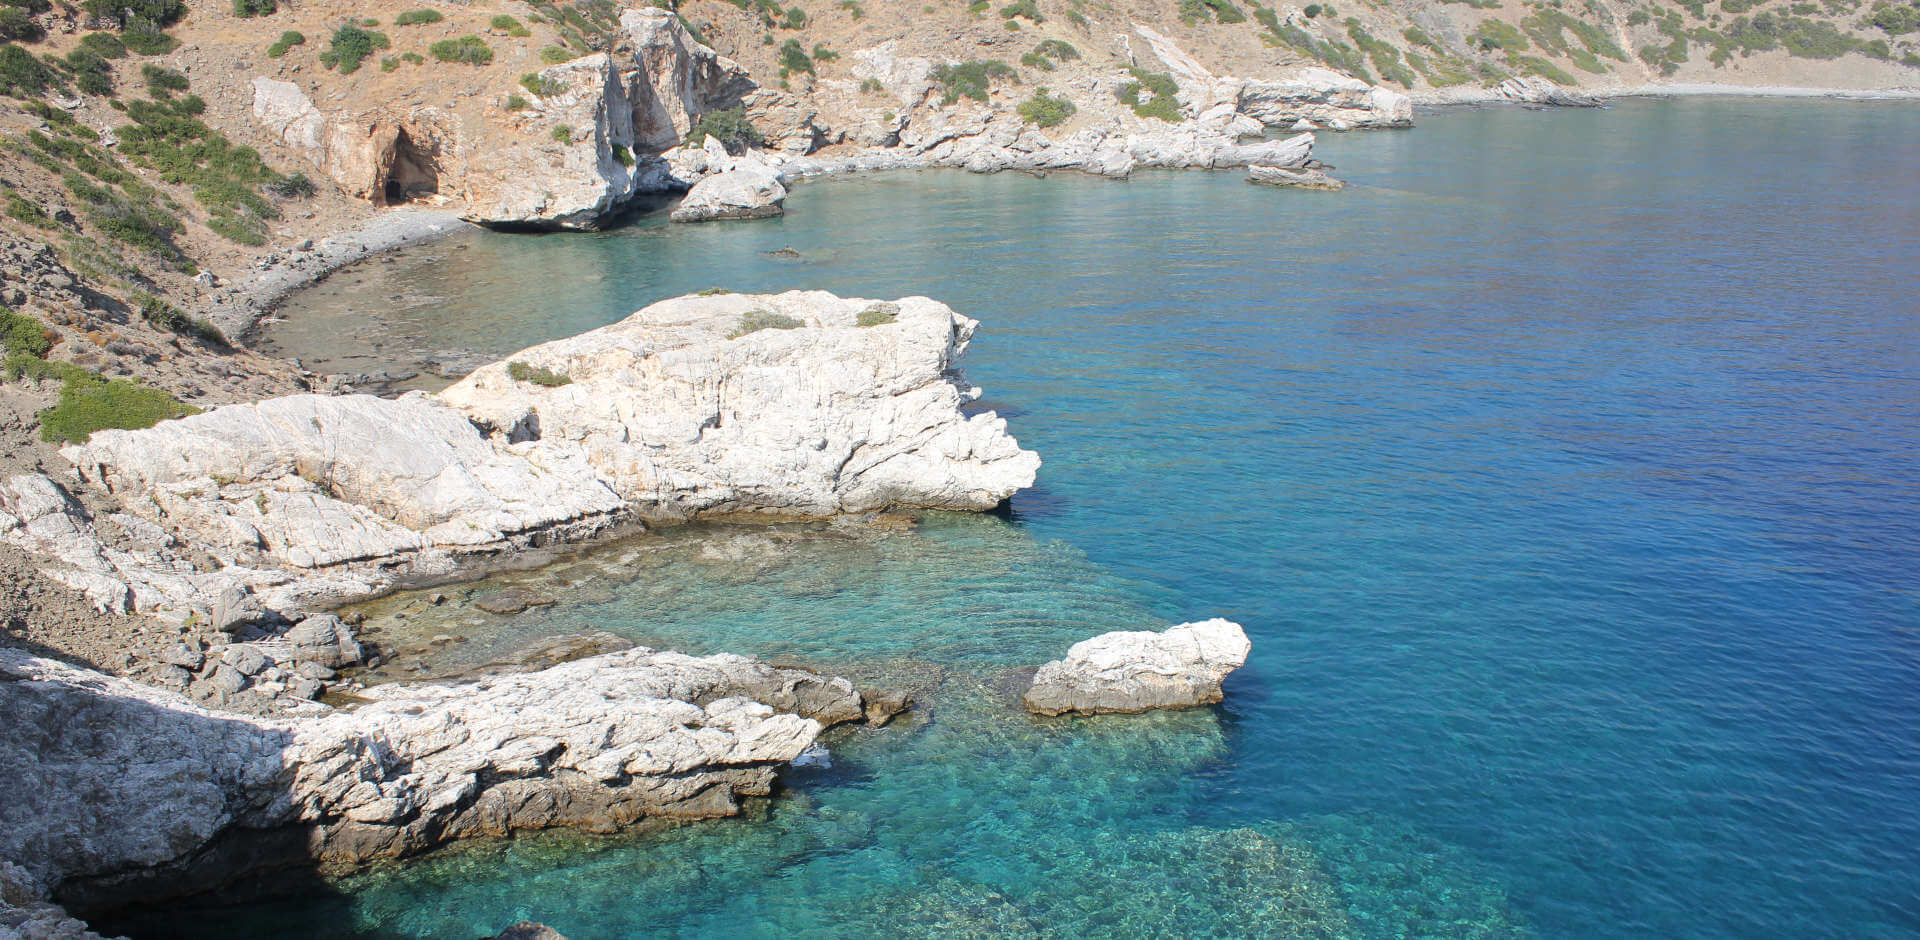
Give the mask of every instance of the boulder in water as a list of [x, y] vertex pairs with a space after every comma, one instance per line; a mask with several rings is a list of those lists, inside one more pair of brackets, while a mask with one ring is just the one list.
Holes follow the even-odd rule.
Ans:
[[1219, 618], [1174, 626], [1163, 632], [1121, 631], [1100, 635], [1073, 645], [1065, 658], [1041, 666], [1023, 700], [1029, 710], [1043, 715], [1115, 713], [1133, 713], [1155, 708], [1173, 708], [1212, 704], [1222, 700], [1222, 679], [1245, 662], [1251, 643], [1238, 624]]

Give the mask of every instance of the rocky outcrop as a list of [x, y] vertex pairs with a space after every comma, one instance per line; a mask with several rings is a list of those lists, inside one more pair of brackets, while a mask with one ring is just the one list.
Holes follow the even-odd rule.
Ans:
[[1601, 107], [1601, 102], [1598, 98], [1562, 87], [1544, 78], [1536, 76], [1521, 76], [1508, 79], [1485, 92], [1487, 99], [1525, 104], [1536, 104], [1560, 107]]
[[[915, 296], [892, 302], [840, 298], [822, 291], [774, 295], [719, 295], [663, 300], [609, 327], [532, 348], [476, 371], [439, 396], [489, 430], [498, 446], [517, 446], [531, 459], [584, 459], [643, 518], [665, 520], [745, 512], [813, 517], [899, 508], [989, 509], [1033, 481], [1040, 458], [1018, 447], [998, 415], [960, 413], [971, 393], [954, 372], [978, 324], [935, 301]], [[554, 388], [513, 378], [512, 362], [567, 378]]]
[[529, 106], [505, 118], [522, 132], [498, 145], [478, 148], [469, 165], [466, 219], [488, 225], [574, 229], [595, 229], [634, 195], [642, 176], [636, 172], [634, 116], [623, 75], [610, 55], [598, 53], [542, 69], [533, 85], [545, 94], [526, 88]]
[[620, 16], [620, 42], [615, 52], [632, 65], [623, 67], [637, 145], [650, 152], [661, 152], [679, 145], [701, 113], [741, 106], [742, 98], [756, 87], [744, 68], [695, 39], [671, 11], [648, 6], [626, 10]]
[[448, 574], [464, 556], [590, 536], [626, 520], [673, 521], [734, 512], [814, 517], [895, 509], [988, 510], [1033, 481], [1040, 458], [1019, 448], [998, 415], [961, 413], [972, 392], [955, 375], [977, 323], [926, 297], [883, 302], [795, 292], [776, 296], [723, 295], [665, 300], [607, 328], [527, 350], [480, 370], [439, 396], [293, 396], [221, 408], [140, 431], [104, 431], [62, 452], [83, 479], [118, 497], [125, 511], [96, 520], [47, 477], [27, 474], [0, 488], [0, 535], [50, 559], [48, 574], [86, 593], [103, 609], [227, 619], [217, 601], [231, 591], [255, 608], [240, 621], [270, 614], [291, 623], [316, 604], [369, 594], [400, 576]]
[[787, 191], [774, 169], [761, 165], [740, 165], [730, 170], [706, 177], [692, 187], [669, 217], [676, 222], [697, 222], [718, 220], [767, 218], [782, 215]]
[[1320, 129], [1348, 130], [1353, 128], [1411, 126], [1412, 100], [1403, 94], [1321, 67], [1302, 68], [1288, 80], [1262, 81], [1215, 75], [1166, 36], [1136, 23], [1134, 28], [1177, 83], [1179, 100], [1185, 113], [1206, 122], [1210, 116], [1241, 114], [1265, 126], [1294, 129], [1303, 120]]
[[366, 396], [295, 396], [221, 408], [143, 431], [106, 431], [62, 452], [86, 478], [121, 496], [131, 510], [177, 532], [230, 565], [324, 568], [373, 559], [394, 559], [429, 550], [450, 551], [501, 545], [516, 536], [562, 527], [574, 533], [599, 529], [623, 504], [577, 453], [546, 455], [538, 461], [487, 441], [461, 413], [416, 393], [393, 401]]
[[0, 803], [0, 857], [72, 907], [190, 892], [255, 866], [303, 858], [334, 868], [420, 852], [451, 839], [554, 827], [610, 832], [644, 817], [706, 818], [737, 813], [742, 798], [770, 793], [778, 768], [812, 746], [824, 726], [863, 718], [863, 698], [848, 682], [729, 655], [700, 657], [636, 648], [524, 674], [442, 686], [378, 686], [357, 709], [298, 719], [254, 719], [202, 710], [177, 695], [11, 650], [0, 650], [0, 712], [9, 716], [8, 734], [0, 739], [0, 771], [10, 783], [10, 797]]
[[[1336, 130], [1412, 126], [1412, 100], [1404, 94], [1323, 68], [1302, 68], [1291, 79], [1275, 81], [1241, 80], [1234, 94], [1235, 109], [1269, 127]], [[1313, 128], [1299, 126], [1304, 120]]]
[[1248, 180], [1253, 183], [1281, 187], [1293, 187], [1325, 191], [1338, 191], [1344, 187], [1345, 183], [1326, 174], [1323, 169], [1316, 167], [1305, 167], [1294, 169], [1279, 167], [1255, 165], [1248, 168]]
[[1251, 645], [1240, 625], [1221, 619], [1176, 625], [1163, 632], [1125, 631], [1104, 634], [1075, 644], [1065, 659], [1047, 663], [1038, 670], [1023, 700], [1029, 710], [1043, 715], [1117, 713], [1133, 713], [1155, 708], [1186, 707], [1221, 702], [1223, 677], [1244, 664]]

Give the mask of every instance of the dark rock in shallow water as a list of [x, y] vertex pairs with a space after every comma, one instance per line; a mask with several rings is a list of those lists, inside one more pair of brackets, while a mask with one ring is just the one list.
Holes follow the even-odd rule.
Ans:
[[565, 936], [547, 926], [531, 921], [521, 921], [509, 927], [489, 940], [568, 940]]
[[484, 611], [500, 615], [515, 614], [537, 606], [550, 606], [556, 604], [557, 600], [551, 596], [524, 588], [513, 588], [483, 596], [474, 601], [474, 605]]
[[907, 711], [914, 702], [907, 694], [891, 691], [872, 691], [864, 694], [864, 707], [866, 724], [870, 727], [877, 728], [885, 726], [895, 717]]

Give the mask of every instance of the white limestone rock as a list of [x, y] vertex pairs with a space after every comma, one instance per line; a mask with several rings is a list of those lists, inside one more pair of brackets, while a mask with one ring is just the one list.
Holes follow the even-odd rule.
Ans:
[[[523, 132], [492, 146], [476, 148], [469, 163], [468, 202], [464, 217], [480, 224], [572, 229], [596, 229], [604, 218], [616, 212], [636, 191], [634, 112], [619, 68], [611, 55], [596, 53], [540, 70], [541, 81], [560, 90], [550, 96], [534, 95], [533, 107], [514, 116]], [[555, 140], [553, 134], [562, 127], [569, 129], [565, 140]]]
[[736, 813], [740, 797], [769, 793], [776, 770], [811, 746], [824, 726], [862, 717], [862, 697], [846, 680], [775, 668], [735, 655], [700, 657], [636, 648], [524, 674], [451, 685], [373, 688], [358, 709], [302, 718], [263, 719], [207, 711], [172, 693], [13, 650], [0, 650], [0, 714], [8, 715], [8, 733], [0, 738], [0, 778], [9, 781], [9, 797], [0, 801], [0, 862], [22, 867], [32, 883], [90, 903], [115, 903], [188, 892], [255, 866], [283, 861], [267, 851], [208, 851], [220, 841], [293, 826], [305, 836], [271, 843], [336, 867], [416, 853], [451, 839], [555, 826], [609, 832], [645, 816], [709, 817]]
[[[895, 509], [987, 510], [1034, 481], [1039, 456], [1019, 448], [998, 415], [962, 415], [966, 387], [955, 370], [977, 323], [926, 297], [882, 302], [797, 292], [775, 296], [685, 297], [656, 304], [613, 326], [528, 350], [481, 369], [438, 397], [294, 396], [221, 408], [136, 431], [107, 430], [62, 451], [80, 477], [119, 497], [127, 511], [96, 521], [48, 477], [28, 473], [0, 484], [0, 537], [48, 559], [47, 575], [85, 592], [101, 610], [201, 616], [230, 631], [272, 613], [293, 622], [317, 605], [370, 594], [400, 577], [450, 574], [461, 555], [586, 537], [633, 517], [664, 522], [732, 512], [814, 517]], [[515, 362], [567, 376], [558, 388], [513, 379]], [[799, 326], [735, 336], [749, 314]], [[210, 572], [193, 563], [201, 552], [224, 565]], [[110, 546], [143, 539], [152, 543], [135, 551]], [[867, 311], [881, 311], [872, 326], [857, 325]], [[328, 641], [317, 633], [308, 645], [322, 651]]]
[[691, 188], [682, 201], [670, 214], [671, 220], [677, 222], [696, 222], [731, 219], [751, 219], [775, 217], [783, 213], [783, 204], [788, 192], [773, 170], [763, 165], [746, 164], [702, 179]]
[[[958, 361], [979, 324], [923, 296], [885, 302], [798, 291], [777, 295], [687, 296], [657, 303], [612, 326], [521, 351], [507, 359], [566, 375], [571, 382], [555, 389], [513, 380], [505, 362], [483, 367], [439, 396], [502, 439], [537, 428], [537, 439], [519, 445], [530, 460], [587, 461], [642, 518], [670, 520], [725, 513], [770, 513], [810, 517], [909, 508], [989, 510], [1034, 480], [1041, 458], [1020, 448], [994, 413], [962, 415], [964, 384], [956, 378]], [[863, 312], [882, 323], [858, 326]], [[775, 326], [742, 333], [756, 321]]]
[[1043, 715], [1117, 713], [1133, 713], [1155, 708], [1187, 707], [1221, 702], [1223, 678], [1245, 663], [1251, 645], [1240, 625], [1218, 618], [1174, 626], [1163, 632], [1123, 631], [1104, 634], [1075, 644], [1065, 658], [1041, 666], [1023, 700], [1029, 710]]
[[1601, 101], [1597, 98], [1564, 88], [1542, 77], [1536, 76], [1518, 76], [1502, 82], [1487, 91], [1487, 97], [1491, 100], [1500, 100], [1525, 104], [1538, 104], [1561, 107], [1601, 107]]
[[254, 92], [252, 111], [255, 121], [317, 165], [325, 163], [326, 119], [299, 86], [294, 83], [256, 76], [252, 81]]
[[83, 476], [122, 496], [132, 510], [189, 536], [192, 541], [238, 563], [269, 563], [305, 569], [400, 556], [432, 548], [456, 549], [498, 545], [511, 536], [608, 516], [622, 509], [622, 502], [577, 455], [551, 454], [536, 460], [485, 440], [461, 413], [416, 393], [393, 401], [369, 396], [302, 395], [228, 406], [140, 431], [104, 431], [61, 451]]
[[679, 145], [700, 115], [709, 111], [740, 106], [744, 97], [756, 87], [744, 68], [693, 38], [673, 12], [649, 6], [624, 10], [620, 17], [620, 32], [615, 52], [622, 60], [621, 70], [626, 83], [626, 98], [631, 102], [633, 128], [638, 146], [653, 154]]

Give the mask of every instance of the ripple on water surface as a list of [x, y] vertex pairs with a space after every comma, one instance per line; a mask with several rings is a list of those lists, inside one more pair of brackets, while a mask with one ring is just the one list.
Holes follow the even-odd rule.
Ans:
[[[475, 236], [341, 275], [292, 305], [274, 339], [299, 356], [494, 355], [610, 322], [655, 299], [709, 287], [934, 296], [985, 322], [965, 367], [1047, 464], [1008, 518], [928, 516], [915, 527], [713, 528], [658, 534], [562, 562], [545, 586], [561, 603], [505, 618], [472, 613], [463, 591], [437, 615], [418, 595], [375, 604], [382, 639], [463, 637], [418, 656], [427, 670], [493, 658], [544, 633], [599, 629], [701, 652], [725, 649], [894, 676], [932, 703], [911, 725], [834, 733], [834, 766], [793, 771], [790, 791], [751, 819], [594, 840], [563, 834], [469, 847], [333, 884], [320, 899], [194, 911], [240, 935], [474, 936], [529, 915], [576, 936], [923, 933], [1133, 935], [1909, 936], [1920, 932], [1920, 611], [1920, 494], [1912, 470], [1920, 445], [1920, 107], [1889, 102], [1628, 101], [1603, 112], [1474, 111], [1431, 117], [1413, 132], [1322, 136], [1320, 152], [1356, 185], [1337, 195], [1260, 190], [1228, 174], [1142, 174], [1133, 181], [920, 174], [801, 186], [781, 221], [535, 238]], [[1095, 633], [1217, 615], [1245, 623], [1255, 647], [1219, 709], [1129, 718], [1039, 721], [1013, 709], [1010, 676]], [[338, 348], [370, 311], [380, 349]]]

